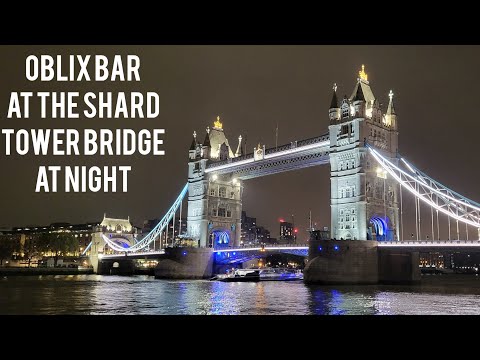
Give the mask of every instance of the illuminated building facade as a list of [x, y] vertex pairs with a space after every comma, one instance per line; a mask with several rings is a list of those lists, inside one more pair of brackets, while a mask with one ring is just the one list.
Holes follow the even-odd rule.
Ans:
[[279, 239], [280, 243], [290, 243], [294, 241], [294, 231], [293, 224], [289, 222], [284, 221], [280, 221], [280, 234]]
[[212, 129], [207, 128], [203, 142], [198, 141], [195, 132], [189, 152], [188, 175], [188, 199], [187, 236], [198, 241], [198, 247], [227, 247], [240, 245], [241, 235], [241, 220], [243, 183], [232, 174], [205, 174], [207, 162], [227, 163], [235, 158], [241, 157], [243, 153], [240, 135], [237, 149], [234, 153], [225, 135], [222, 122], [218, 116]]
[[393, 102], [393, 92], [389, 93], [389, 102], [387, 110], [383, 113], [379, 100], [373, 94], [363, 65], [350, 98], [345, 95], [339, 102], [337, 96], [337, 88], [335, 84], [329, 113], [330, 123], [329, 127], [331, 178], [331, 221], [332, 237], [339, 239], [368, 240], [399, 240], [399, 234], [399, 190], [396, 182], [375, 166], [376, 162], [367, 151], [365, 142], [372, 145], [397, 164], [396, 156], [398, 144], [397, 120]]

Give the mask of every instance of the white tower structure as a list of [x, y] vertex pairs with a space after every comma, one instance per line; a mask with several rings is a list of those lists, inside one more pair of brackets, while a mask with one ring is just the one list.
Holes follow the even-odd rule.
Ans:
[[198, 142], [195, 132], [189, 152], [188, 175], [188, 199], [187, 236], [198, 241], [198, 247], [214, 247], [219, 248], [239, 245], [241, 232], [241, 219], [243, 186], [241, 181], [235, 178], [233, 174], [205, 174], [206, 165], [212, 162], [230, 162], [233, 158], [242, 156], [241, 145], [239, 144], [234, 154], [223, 129], [223, 125], [218, 116], [211, 130], [207, 127], [203, 143]]
[[378, 100], [373, 93], [363, 64], [351, 97], [344, 96], [339, 105], [335, 85], [331, 105], [329, 111], [330, 124], [329, 128], [331, 176], [331, 237], [336, 239], [377, 240], [399, 240], [399, 188], [396, 182], [388, 177], [386, 172], [378, 167], [365, 148], [366, 143], [372, 145], [397, 164], [396, 155], [398, 151], [398, 126], [393, 103], [393, 95], [391, 91], [387, 112], [383, 114]]

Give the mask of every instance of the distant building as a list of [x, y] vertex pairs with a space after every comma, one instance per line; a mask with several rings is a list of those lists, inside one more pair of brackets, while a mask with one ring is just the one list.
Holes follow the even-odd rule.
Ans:
[[281, 223], [280, 221], [280, 233], [279, 242], [282, 243], [290, 243], [294, 242], [294, 233], [293, 224], [289, 222], [282, 221]]
[[79, 245], [78, 251], [75, 253], [82, 253], [92, 240], [92, 234], [101, 223], [99, 222], [91, 222], [89, 223], [80, 224], [60, 223], [53, 223], [47, 226], [35, 226], [13, 227], [10, 235], [18, 237], [21, 245], [21, 249], [20, 252], [23, 253], [23, 249], [27, 246], [35, 248], [38, 241], [42, 233], [63, 233], [61, 232], [71, 233], [74, 237], [78, 239]]
[[270, 242], [270, 231], [261, 226], [257, 227], [256, 228], [256, 238], [258, 243], [264, 243], [269, 244]]
[[113, 240], [123, 237], [127, 239], [130, 246], [139, 229], [132, 225], [129, 219], [123, 219], [107, 218], [105, 214], [101, 222], [90, 222], [81, 224], [61, 223], [54, 223], [44, 226], [35, 225], [18, 227], [13, 227], [11, 230], [5, 229], [0, 230], [0, 241], [12, 240], [18, 243], [18, 248], [12, 255], [12, 257], [21, 261], [20, 266], [24, 266], [25, 259], [29, 257], [28, 263], [33, 266], [44, 257], [54, 256], [51, 252], [38, 251], [38, 243], [42, 234], [49, 233], [66, 233], [75, 237], [78, 241], [78, 248], [65, 255], [70, 256], [79, 256], [85, 251], [92, 241], [95, 233], [103, 233]]
[[246, 212], [242, 210], [241, 217], [241, 233], [240, 244], [249, 245], [257, 243], [257, 233], [256, 218], [247, 216]]

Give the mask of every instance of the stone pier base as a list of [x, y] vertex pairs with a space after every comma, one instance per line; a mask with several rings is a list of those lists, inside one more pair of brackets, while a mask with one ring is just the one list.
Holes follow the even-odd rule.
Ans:
[[386, 284], [408, 284], [420, 282], [421, 276], [419, 265], [419, 252], [403, 252], [396, 249], [388, 250], [390, 249], [379, 249], [378, 253], [379, 255], [379, 282]]
[[113, 260], [107, 259], [103, 259], [98, 261], [98, 266], [96, 272], [99, 275], [125, 275], [127, 276], [134, 275], [135, 269], [135, 265], [134, 260], [128, 259], [119, 259]]
[[309, 249], [309, 260], [304, 270], [304, 282], [311, 284], [374, 284], [378, 283], [378, 265], [377, 242], [373, 241], [347, 240], [319, 240], [311, 239]]
[[311, 237], [309, 248], [309, 260], [304, 270], [304, 281], [309, 284], [412, 284], [420, 281], [419, 258], [418, 252], [403, 251], [396, 249], [379, 248], [377, 241], [345, 240], [318, 240]]
[[162, 279], [203, 279], [212, 277], [213, 267], [213, 249], [209, 248], [167, 248], [164, 255], [159, 258], [159, 262], [155, 270], [155, 278]]

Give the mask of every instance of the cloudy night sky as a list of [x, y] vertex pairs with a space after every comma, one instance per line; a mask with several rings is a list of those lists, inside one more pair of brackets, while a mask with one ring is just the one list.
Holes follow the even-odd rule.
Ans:
[[[5, 155], [4, 138], [0, 140], [1, 188], [0, 226], [46, 225], [55, 222], [78, 223], [101, 220], [105, 211], [111, 217], [130, 217], [135, 225], [140, 226], [144, 220], [163, 216], [187, 180], [188, 151], [194, 129], [203, 141], [206, 129], [220, 115], [225, 133], [232, 147], [236, 148], [239, 134], [246, 138], [248, 152], [259, 142], [269, 147], [275, 146], [275, 127], [278, 122], [280, 144], [324, 134], [329, 130], [328, 108], [331, 100], [333, 82], [337, 83], [339, 98], [352, 93], [360, 67], [364, 64], [374, 94], [386, 109], [389, 89], [393, 90], [399, 128], [399, 152], [416, 166], [434, 178], [473, 200], [480, 201], [478, 190], [479, 167], [477, 158], [480, 121], [477, 113], [480, 94], [480, 46], [343, 46], [2, 46], [0, 96], [2, 128], [28, 129], [33, 128], [123, 128], [142, 129], [165, 128], [165, 156], [114, 156], [106, 157]], [[257, 223], [271, 230], [273, 237], [278, 237], [278, 218], [290, 218], [294, 213], [296, 226], [304, 233], [308, 225], [308, 210], [312, 210], [313, 221], [319, 226], [330, 226], [330, 183], [328, 166], [321, 166], [245, 181], [243, 206], [249, 216], [257, 217]], [[160, 116], [156, 119], [42, 119], [35, 117], [28, 119], [6, 119], [10, 91], [126, 91], [156, 91], [160, 96]], [[134, 54], [141, 56], [140, 82], [93, 82], [51, 83], [30, 82], [25, 79], [25, 58], [31, 54], [95, 55]], [[38, 165], [132, 165], [128, 193], [35, 193]], [[405, 218], [405, 234], [415, 231], [413, 199], [405, 212], [413, 216]]]

